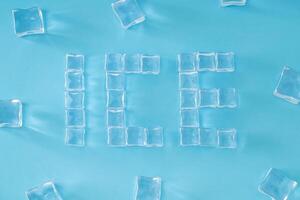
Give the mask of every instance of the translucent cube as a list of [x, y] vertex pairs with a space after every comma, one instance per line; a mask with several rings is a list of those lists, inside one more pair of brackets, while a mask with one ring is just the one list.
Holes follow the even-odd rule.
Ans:
[[22, 127], [22, 104], [20, 100], [16, 99], [11, 99], [13, 100], [0, 100], [0, 127], [13, 127], [17, 128]]
[[84, 108], [84, 92], [78, 91], [66, 91], [65, 94], [65, 108]]
[[224, 53], [217, 53], [217, 72], [233, 72], [235, 70], [234, 59], [234, 53], [232, 52], [228, 52]]
[[67, 54], [66, 57], [66, 70], [69, 71], [84, 71], [84, 57], [83, 55], [75, 54]]
[[244, 6], [246, 4], [246, 0], [221, 0], [221, 6], [225, 7], [228, 6]]
[[223, 107], [233, 108], [237, 107], [237, 96], [235, 88], [225, 88], [223, 89], [219, 89], [219, 103], [218, 107], [224, 108]]
[[162, 147], [163, 145], [163, 132], [164, 132], [162, 127], [155, 127], [153, 128], [148, 128], [146, 129], [147, 135], [147, 146], [150, 147]]
[[45, 33], [43, 18], [42, 11], [40, 8], [36, 7], [31, 7], [33, 8], [22, 9], [18, 9], [12, 10], [13, 18], [14, 22], [15, 34], [19, 37], [35, 34], [41, 34]]
[[220, 129], [217, 131], [218, 135], [218, 147], [223, 148], [235, 148], [237, 147], [237, 143], [236, 130], [234, 129]]
[[265, 194], [275, 200], [287, 200], [290, 193], [296, 188], [297, 184], [297, 182], [287, 177], [282, 171], [277, 169], [271, 168], [267, 173], [262, 182], [259, 186], [258, 190], [264, 194]]
[[105, 70], [108, 72], [123, 72], [124, 69], [123, 64], [123, 54], [119, 53], [109, 53], [105, 55]]
[[179, 72], [193, 72], [197, 71], [196, 62], [196, 54], [194, 53], [182, 53], [178, 55], [178, 68]]
[[119, 127], [109, 127], [108, 130], [108, 144], [112, 146], [125, 146], [126, 144], [126, 137], [125, 128]]
[[214, 128], [200, 128], [200, 145], [203, 146], [208, 146], [213, 147], [217, 146], [217, 130]]
[[218, 100], [218, 89], [200, 89], [199, 92], [200, 99], [199, 106], [200, 108], [209, 107], [214, 108], [218, 106], [219, 105]]
[[198, 127], [199, 125], [199, 116], [198, 109], [182, 109], [180, 110], [181, 122], [180, 120], [181, 127]]
[[199, 145], [200, 143], [200, 141], [199, 128], [195, 127], [184, 127], [180, 128], [180, 145], [183, 146], [192, 146]]
[[142, 69], [142, 73], [147, 74], [159, 74], [160, 72], [160, 56], [154, 55], [142, 55], [141, 58]]
[[28, 200], [62, 200], [62, 199], [56, 188], [54, 183], [51, 181], [49, 181], [39, 186], [33, 188], [25, 192], [26, 196]]
[[141, 176], [137, 177], [136, 196], [135, 200], [160, 200], [161, 196], [161, 192], [162, 182], [160, 177], [150, 177]]
[[67, 71], [65, 74], [65, 90], [70, 91], [79, 91], [84, 90], [84, 77], [82, 72], [78, 71]]
[[68, 109], [64, 112], [66, 112], [66, 126], [71, 127], [84, 127], [85, 125], [85, 111], [82, 109]]
[[124, 72], [127, 73], [141, 73], [141, 55], [139, 54], [125, 54], [123, 55], [124, 67]]
[[293, 69], [288, 67], [284, 67], [279, 81], [275, 89], [274, 94], [274, 95], [287, 101], [294, 104], [299, 104], [300, 100], [300, 73], [297, 71]]
[[66, 127], [65, 143], [66, 145], [75, 146], [84, 146], [85, 144], [85, 129], [83, 128], [72, 128], [68, 127], [67, 129]]
[[120, 73], [107, 73], [106, 76], [106, 89], [109, 90], [124, 90], [125, 88], [125, 79], [124, 74]]
[[127, 144], [129, 146], [145, 146], [147, 138], [145, 128], [141, 127], [128, 127], [126, 128]]
[[127, 29], [128, 28], [134, 25], [142, 22], [145, 20], [145, 16], [143, 12], [137, 3], [136, 0], [120, 0], [113, 3], [112, 2], [112, 7], [114, 12], [120, 21], [123, 27]]
[[107, 112], [107, 127], [124, 127], [125, 125], [125, 113], [123, 109], [118, 109], [116, 110], [112, 109], [108, 109]]
[[193, 89], [197, 90], [199, 86], [199, 84], [198, 73], [196, 72], [190, 72], [188, 73], [180, 73], [179, 76], [179, 85], [180, 89]]
[[198, 106], [198, 90], [180, 90], [180, 104], [181, 108], [197, 108]]
[[121, 109], [125, 107], [125, 92], [121, 90], [108, 90], [107, 93], [107, 106], [108, 108]]
[[210, 53], [200, 52], [197, 55], [197, 61], [198, 71], [215, 71], [216, 69], [216, 56], [214, 52]]

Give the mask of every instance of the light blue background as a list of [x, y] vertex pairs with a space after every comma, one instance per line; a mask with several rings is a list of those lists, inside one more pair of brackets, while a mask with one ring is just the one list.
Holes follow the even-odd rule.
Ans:
[[[163, 199], [176, 200], [220, 199], [225, 200], [263, 200], [269, 198], [257, 192], [257, 186], [268, 168], [276, 167], [285, 171], [291, 177], [300, 182], [299, 156], [300, 132], [300, 108], [273, 96], [272, 94], [283, 66], [287, 65], [299, 70], [300, 40], [300, 1], [292, 0], [249, 0], [247, 7], [220, 8], [218, 0], [138, 0], [147, 17], [145, 22], [129, 30], [124, 30], [112, 12], [110, 0], [74, 0], [70, 1], [52, 0], [13, 0], [7, 1], [1, 0], [0, 5], [0, 99], [20, 98], [24, 103], [24, 127], [20, 129], [0, 129], [0, 199], [10, 200], [25, 199], [24, 193], [27, 189], [51, 179], [55, 180], [64, 199], [91, 200], [99, 199], [120, 200], [133, 200], [134, 177], [138, 175], [161, 176], [163, 180]], [[223, 74], [201, 74], [201, 87], [235, 87], [239, 90], [240, 104], [239, 109], [205, 110], [201, 112], [202, 125], [213, 127], [234, 127], [238, 130], [239, 148], [235, 150], [200, 148], [178, 148], [179, 104], [178, 77], [176, 62], [176, 53], [196, 51], [232, 51], [236, 53], [237, 70], [233, 73]], [[162, 56], [161, 74], [157, 76], [139, 75], [128, 77], [128, 106], [130, 123], [145, 126], [160, 125], [164, 127], [166, 132], [166, 146], [162, 148], [111, 148], [106, 145], [105, 118], [105, 83], [103, 66], [105, 52], [131, 52], [154, 53]], [[86, 68], [87, 146], [83, 148], [71, 148], [64, 145], [64, 76], [65, 54], [71, 52], [85, 54], [87, 59]], [[48, 34], [23, 38], [17, 38], [14, 33], [11, 9], [38, 6], [44, 8]], [[290, 199], [300, 199], [300, 192], [296, 191]]]

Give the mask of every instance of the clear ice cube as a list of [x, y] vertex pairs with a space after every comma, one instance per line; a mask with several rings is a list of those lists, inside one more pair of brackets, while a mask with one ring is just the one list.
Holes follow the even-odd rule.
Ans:
[[219, 99], [218, 89], [212, 88], [214, 89], [200, 89], [199, 92], [199, 97], [200, 101], [199, 103], [199, 107], [202, 108], [208, 107], [215, 108], [219, 105], [218, 99]]
[[141, 127], [128, 127], [126, 128], [127, 144], [129, 146], [145, 146], [146, 144], [146, 140], [147, 140], [145, 128]]
[[160, 177], [151, 177], [139, 176], [138, 178], [137, 176], [136, 195], [136, 196], [135, 200], [160, 200], [161, 196], [161, 192], [162, 182]]
[[64, 112], [66, 112], [66, 126], [69, 127], [84, 127], [85, 125], [85, 113], [84, 109], [68, 109]]
[[84, 92], [78, 91], [66, 91], [65, 94], [65, 108], [69, 109], [70, 108], [84, 108]]
[[180, 119], [181, 117], [180, 123], [181, 127], [199, 127], [199, 116], [198, 109], [181, 109], [180, 112]]
[[25, 192], [26, 196], [28, 200], [62, 200], [62, 199], [56, 188], [55, 184], [51, 181], [49, 181], [39, 186], [33, 188]]
[[234, 57], [234, 53], [232, 52], [227, 52], [223, 53], [217, 53], [217, 72], [233, 72], [235, 69]]
[[181, 108], [197, 108], [198, 106], [198, 90], [180, 90], [180, 104]]
[[136, 1], [137, 0], [119, 0], [113, 3], [112, 2], [112, 6], [113, 10], [117, 17], [120, 21], [123, 27], [127, 29], [128, 28], [134, 25], [142, 22], [145, 20], [145, 16], [143, 12]]
[[180, 128], [180, 145], [183, 146], [192, 146], [199, 145], [200, 143], [200, 141], [199, 128], [195, 127], [184, 127]]
[[123, 73], [107, 73], [106, 76], [106, 89], [109, 90], [124, 90], [125, 88], [125, 78]]
[[15, 34], [19, 37], [35, 34], [41, 34], [45, 33], [44, 23], [42, 11], [40, 8], [36, 7], [31, 7], [33, 8], [22, 9], [18, 9], [12, 10], [14, 24]]
[[84, 71], [84, 56], [79, 54], [67, 54], [66, 57], [66, 70], [69, 71]]
[[225, 7], [228, 6], [244, 6], [246, 4], [246, 0], [221, 0], [221, 6]]
[[105, 70], [108, 72], [123, 72], [124, 69], [123, 64], [123, 54], [119, 53], [109, 53], [105, 55]]
[[235, 88], [221, 88], [223, 89], [219, 89], [219, 103], [218, 107], [222, 108], [224, 107], [233, 108], [237, 107], [237, 96]]
[[205, 146], [216, 147], [217, 145], [217, 130], [214, 128], [200, 128], [200, 144], [201, 146]]
[[156, 55], [142, 55], [141, 58], [142, 69], [142, 73], [147, 74], [159, 74], [160, 72], [160, 56]]
[[121, 127], [108, 127], [108, 144], [112, 146], [125, 146], [126, 144], [126, 137], [125, 128]]
[[122, 109], [116, 109], [118, 110], [112, 109], [108, 109], [107, 112], [107, 127], [124, 127], [125, 125], [125, 111]]
[[215, 71], [216, 69], [216, 54], [213, 52], [209, 53], [203, 52], [199, 52], [197, 55], [197, 61], [198, 71]]
[[237, 147], [237, 143], [236, 130], [234, 129], [220, 129], [217, 131], [218, 137], [218, 147], [223, 148], [235, 148]]
[[150, 147], [162, 147], [163, 145], [163, 132], [164, 132], [162, 127], [154, 127], [152, 128], [148, 128], [146, 129], [147, 135], [147, 146]]
[[300, 73], [297, 71], [293, 69], [288, 67], [284, 67], [282, 71], [280, 79], [275, 89], [274, 94], [274, 95], [287, 101], [294, 104], [299, 104], [300, 100]]
[[83, 128], [76, 128], [68, 127], [66, 128], [65, 143], [66, 145], [75, 146], [84, 146], [85, 144], [85, 129]]
[[287, 200], [290, 193], [295, 190], [296, 186], [297, 186], [297, 182], [289, 178], [280, 170], [274, 168], [270, 168], [263, 180], [259, 186], [258, 190], [262, 193], [265, 194], [275, 200]]
[[107, 93], [107, 107], [109, 108], [120, 109], [125, 107], [125, 92], [121, 90], [108, 90]]
[[127, 73], [141, 73], [142, 69], [141, 71], [141, 55], [139, 54], [124, 54], [123, 58], [124, 62], [124, 72]]
[[181, 72], [193, 72], [197, 71], [196, 62], [196, 54], [194, 53], [180, 53], [182, 54], [178, 54], [178, 71]]
[[83, 72], [79, 71], [66, 71], [65, 74], [65, 90], [68, 91], [79, 91], [84, 90], [84, 77]]
[[179, 76], [179, 88], [182, 89], [192, 89], [197, 90], [199, 86], [199, 84], [198, 73], [196, 72], [188, 72], [186, 73], [180, 73]]
[[18, 128], [22, 127], [22, 103], [20, 100], [16, 99], [11, 99], [13, 100], [0, 100], [0, 127], [11, 127]]

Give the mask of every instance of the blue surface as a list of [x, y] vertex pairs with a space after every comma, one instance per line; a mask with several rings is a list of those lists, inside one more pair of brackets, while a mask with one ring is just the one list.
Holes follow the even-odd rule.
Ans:
[[[300, 125], [300, 112], [299, 106], [288, 103], [272, 95], [283, 66], [287, 65], [299, 70], [300, 34], [299, 17], [300, 1], [288, 0], [250, 0], [246, 7], [220, 8], [218, 0], [151, 0], [138, 0], [147, 17], [145, 22], [129, 30], [124, 30], [114, 15], [108, 0], [68, 1], [51, 0], [47, 1], [25, 0], [0, 1], [0, 53], [1, 57], [0, 90], [0, 99], [20, 98], [24, 103], [24, 127], [20, 129], [0, 129], [0, 199], [10, 200], [25, 199], [24, 191], [51, 179], [55, 180], [64, 199], [91, 200], [97, 199], [128, 200], [133, 199], [134, 176], [138, 175], [151, 176], [161, 176], [163, 181], [163, 199], [180, 200], [216, 199], [229, 200], [235, 199], [254, 200], [269, 199], [257, 191], [258, 184], [270, 166], [281, 169], [294, 179], [300, 181], [299, 157]], [[179, 124], [179, 107], [178, 76], [176, 62], [176, 53], [195, 51], [232, 51], [236, 53], [237, 70], [233, 73], [221, 74], [203, 74], [200, 79], [203, 87], [237, 87], [240, 95], [240, 107], [235, 110], [226, 109], [218, 110], [207, 109], [202, 111], [202, 125], [227, 128], [234, 127], [238, 130], [239, 148], [235, 150], [200, 148], [179, 148], [178, 128]], [[105, 110], [104, 52], [158, 53], [162, 56], [161, 74], [157, 76], [151, 75], [133, 75], [128, 78], [128, 106], [130, 123], [146, 126], [161, 125], [166, 129], [166, 148], [111, 148], [106, 145]], [[64, 82], [65, 54], [70, 52], [86, 54], [87, 62], [86, 67], [87, 147], [82, 149], [64, 146]], [[19, 38], [14, 35], [11, 9], [24, 7], [41, 6], [46, 12], [47, 35]], [[290, 199], [300, 198], [298, 190]]]

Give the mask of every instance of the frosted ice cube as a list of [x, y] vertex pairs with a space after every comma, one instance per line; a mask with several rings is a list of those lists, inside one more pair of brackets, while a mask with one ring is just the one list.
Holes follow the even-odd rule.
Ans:
[[197, 108], [198, 106], [198, 90], [180, 90], [180, 104], [181, 108]]
[[222, 88], [224, 89], [219, 89], [219, 103], [218, 107], [224, 108], [223, 107], [233, 108], [237, 107], [237, 96], [235, 88]]
[[33, 8], [22, 9], [18, 9], [12, 10], [14, 24], [15, 34], [19, 37], [35, 34], [41, 34], [45, 33], [44, 23], [43, 18], [42, 11], [40, 8], [36, 7], [31, 7]]
[[25, 192], [26, 196], [28, 200], [62, 200], [62, 199], [56, 188], [55, 184], [51, 181], [49, 181], [39, 186], [33, 188]]
[[123, 54], [119, 53], [109, 53], [105, 55], [105, 70], [108, 72], [123, 72], [124, 69], [123, 64]]
[[218, 147], [223, 148], [235, 148], [237, 147], [237, 143], [236, 130], [234, 129], [220, 129], [217, 131], [218, 135]]
[[151, 177], [139, 176], [138, 178], [137, 176], [136, 195], [136, 196], [135, 200], [160, 200], [161, 196], [161, 192], [162, 182], [160, 177]]
[[213, 147], [217, 146], [217, 130], [214, 128], [200, 128], [200, 145], [203, 146], [208, 146]]
[[125, 113], [123, 109], [118, 109], [116, 110], [112, 109], [108, 109], [107, 112], [107, 127], [124, 127], [125, 125]]
[[218, 106], [219, 105], [218, 100], [218, 89], [214, 89], [214, 88], [212, 89], [200, 89], [199, 92], [200, 99], [199, 106], [200, 108], [209, 107], [214, 108]]
[[182, 109], [180, 110], [181, 124], [180, 122], [182, 128], [183, 127], [198, 127], [199, 125], [199, 116], [198, 109]]
[[82, 109], [68, 109], [64, 112], [66, 112], [66, 126], [71, 127], [84, 127], [85, 125], [85, 111]]
[[199, 128], [195, 127], [184, 127], [180, 128], [180, 145], [183, 146], [192, 146], [199, 145], [200, 143], [200, 141]]
[[178, 54], [178, 68], [179, 72], [193, 72], [197, 71], [196, 62], [196, 54], [194, 53], [180, 53], [182, 54]]
[[145, 16], [143, 12], [137, 3], [136, 0], [120, 0], [113, 3], [112, 2], [112, 7], [114, 12], [120, 21], [123, 27], [127, 29], [128, 28], [134, 25], [142, 22], [145, 20]]
[[107, 73], [106, 76], [106, 89], [109, 90], [124, 90], [125, 88], [125, 78], [123, 73]]
[[164, 132], [162, 127], [155, 127], [153, 128], [148, 128], [146, 129], [147, 135], [147, 146], [150, 147], [162, 147], [163, 145], [163, 132]]
[[180, 73], [179, 76], [180, 76], [179, 79], [179, 88], [182, 89], [198, 89], [199, 85], [198, 74], [197, 72], [189, 72], [187, 73]]
[[216, 54], [213, 52], [209, 53], [203, 52], [199, 52], [197, 55], [197, 61], [198, 71], [215, 71], [216, 69]]
[[282, 171], [277, 169], [271, 168], [267, 173], [262, 182], [259, 186], [258, 190], [262, 193], [265, 194], [275, 200], [287, 200], [289, 195], [296, 187], [298, 183], [296, 181], [292, 180], [285, 175]]
[[69, 71], [84, 71], [84, 56], [79, 54], [67, 54], [66, 57], [66, 70]]
[[141, 55], [139, 54], [124, 54], [123, 58], [124, 62], [124, 69], [125, 73], [141, 73]]
[[244, 6], [246, 4], [246, 0], [221, 0], [221, 6], [225, 7], [226, 6]]
[[146, 144], [146, 140], [147, 140], [145, 128], [141, 127], [128, 127], [126, 128], [127, 144], [129, 146], [145, 146]]
[[66, 128], [65, 143], [66, 145], [77, 146], [84, 146], [85, 144], [85, 129], [83, 128], [74, 128], [68, 127]]
[[160, 56], [156, 55], [142, 55], [141, 58], [142, 69], [142, 73], [147, 74], [159, 74], [160, 72]]
[[110, 108], [120, 109], [125, 107], [125, 92], [121, 90], [108, 90], [107, 93], [107, 107]]
[[80, 91], [76, 92], [78, 91], [66, 91], [65, 94], [65, 108], [84, 108], [84, 93]]
[[125, 128], [119, 127], [108, 127], [108, 144], [114, 146], [125, 146], [126, 144], [126, 137]]
[[80, 71], [66, 71], [65, 74], [65, 90], [70, 91], [79, 91], [84, 90], [84, 77], [82, 72]]
[[280, 79], [275, 89], [274, 94], [274, 95], [287, 101], [294, 104], [299, 104], [300, 100], [300, 73], [297, 71], [293, 69], [288, 67], [284, 67], [282, 71]]
[[0, 127], [13, 127], [17, 128], [22, 127], [22, 104], [20, 100], [16, 99], [11, 99], [13, 100], [0, 100]]
[[228, 52], [224, 53], [217, 53], [217, 72], [233, 72], [235, 70], [234, 59], [234, 53], [232, 52]]

